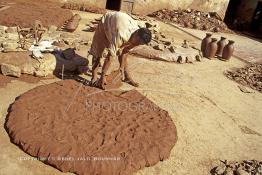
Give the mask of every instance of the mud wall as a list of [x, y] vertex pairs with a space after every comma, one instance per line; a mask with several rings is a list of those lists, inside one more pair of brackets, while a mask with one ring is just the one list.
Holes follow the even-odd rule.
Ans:
[[175, 9], [182, 8], [184, 9], [191, 8], [203, 11], [210, 12], [216, 12], [222, 17], [220, 18], [224, 18], [229, 1], [229, 0], [202, 0], [135, 0], [133, 8], [133, 13], [138, 14], [146, 14], [164, 8]]
[[[222, 17], [220, 18], [224, 18], [225, 14], [229, 1], [230, 0], [120, 0], [122, 1], [121, 10], [124, 11], [132, 11], [132, 13], [137, 14], [148, 14], [150, 13], [164, 8], [173, 9], [184, 8], [182, 9], [191, 8], [208, 12], [216, 12]], [[101, 8], [105, 8], [107, 0], [59, 0], [62, 1], [73, 2], [90, 4], [90, 5]], [[132, 3], [132, 5], [129, 4]]]
[[66, 2], [79, 3], [87, 4], [91, 6], [102, 8], [106, 8], [106, 4], [107, 0], [59, 0], [64, 3]]

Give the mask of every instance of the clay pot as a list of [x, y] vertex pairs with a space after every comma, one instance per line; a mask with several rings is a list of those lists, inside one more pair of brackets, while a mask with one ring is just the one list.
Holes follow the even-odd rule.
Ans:
[[201, 50], [204, 57], [206, 57], [206, 52], [205, 54], [206, 48], [206, 47], [208, 44], [209, 43], [210, 43], [212, 39], [211, 38], [212, 34], [211, 33], [207, 33], [206, 36], [202, 41], [201, 46]]
[[212, 38], [212, 41], [208, 44], [206, 48], [206, 52], [204, 53], [206, 53], [206, 57], [212, 59], [210, 58], [214, 58], [216, 54], [218, 46], [217, 43], [217, 39], [216, 38]]
[[222, 58], [225, 60], [229, 60], [233, 54], [234, 50], [234, 44], [233, 46], [234, 42], [235, 41], [229, 40], [229, 43], [225, 46], [223, 51]]
[[75, 14], [73, 17], [73, 20], [76, 19], [80, 21], [81, 20], [81, 16], [79, 14]]
[[80, 15], [76, 14], [76, 16], [75, 14], [67, 24], [65, 28], [66, 28], [67, 31], [71, 32], [75, 31], [79, 24], [79, 22], [81, 19]]
[[221, 37], [221, 40], [217, 43], [218, 47], [216, 54], [218, 57], [222, 57], [222, 55], [224, 48], [226, 45], [226, 38], [225, 37]]

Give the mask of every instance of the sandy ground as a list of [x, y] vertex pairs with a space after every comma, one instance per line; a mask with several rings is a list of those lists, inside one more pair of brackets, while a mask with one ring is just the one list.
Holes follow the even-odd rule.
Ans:
[[[246, 63], [234, 58], [228, 62], [224, 62], [216, 60], [205, 60], [202, 62], [191, 64], [179, 64], [156, 61], [151, 61], [146, 59], [129, 56], [129, 63], [134, 77], [140, 84], [138, 90], [162, 108], [168, 111], [177, 127], [178, 135], [178, 141], [176, 145], [173, 149], [169, 159], [154, 166], [137, 172], [138, 175], [158, 175], [191, 174], [198, 175], [209, 174], [210, 169], [221, 159], [235, 160], [252, 159], [262, 160], [262, 93], [248, 89], [254, 93], [244, 93], [240, 91], [236, 83], [226, 78], [222, 73], [226, 70], [235, 67], [242, 67]], [[31, 158], [11, 142], [4, 128], [5, 119], [9, 105], [14, 101], [16, 97], [30, 89], [42, 84], [52, 82], [57, 80], [43, 80], [36, 84], [30, 84], [18, 81], [13, 81], [4, 88], [0, 89], [0, 107], [1, 116], [0, 121], [1, 125], [0, 132], [0, 175], [5, 175], [9, 174], [16, 175], [24, 174], [31, 175], [60, 175], [62, 173], [55, 169], [36, 160], [21, 160], [22, 158]], [[181, 43], [185, 39], [196, 43], [200, 42], [193, 37], [179, 30], [167, 25], [162, 24], [162, 28], [165, 27], [164, 32], [173, 37], [177, 43]], [[77, 31], [84, 37], [90, 38], [93, 34], [82, 31], [90, 19], [100, 16], [95, 14], [81, 13], [83, 19]], [[82, 48], [80, 52], [82, 56], [86, 55], [86, 48]], [[134, 88], [124, 83], [123, 89], [132, 89]], [[250, 41], [254, 45], [256, 48], [257, 42]]]

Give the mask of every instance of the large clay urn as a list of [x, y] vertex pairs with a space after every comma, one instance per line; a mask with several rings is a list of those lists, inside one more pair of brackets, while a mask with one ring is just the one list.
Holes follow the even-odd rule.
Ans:
[[212, 39], [211, 38], [212, 34], [211, 33], [207, 33], [206, 36], [202, 41], [201, 46], [201, 50], [204, 57], [206, 57], [206, 53], [205, 53], [207, 45], [211, 42]]
[[206, 50], [206, 57], [211, 59], [215, 57], [217, 50], [218, 46], [217, 45], [217, 39], [216, 38], [212, 38], [212, 41], [207, 45]]
[[81, 19], [80, 15], [79, 14], [75, 14], [67, 24], [65, 28], [66, 28], [67, 31], [71, 32], [75, 31], [79, 24], [79, 22]]
[[217, 43], [218, 46], [216, 54], [218, 57], [222, 57], [223, 52], [224, 48], [225, 47], [227, 43], [226, 42], [226, 38], [225, 37], [221, 37], [220, 41]]
[[229, 42], [225, 47], [223, 51], [222, 58], [225, 60], [229, 60], [233, 54], [234, 50], [234, 42], [235, 41], [229, 40]]

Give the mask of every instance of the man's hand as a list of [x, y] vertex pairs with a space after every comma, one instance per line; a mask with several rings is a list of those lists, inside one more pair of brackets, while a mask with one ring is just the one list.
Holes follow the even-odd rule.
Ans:
[[101, 77], [101, 79], [99, 81], [99, 87], [104, 90], [105, 90], [105, 86], [107, 85], [107, 82], [105, 77]]
[[92, 86], [103, 89], [104, 91], [105, 89], [106, 84], [107, 86], [107, 81], [105, 77], [103, 78], [98, 79], [100, 80], [91, 80], [90, 85], [91, 86]]
[[96, 86], [97, 82], [98, 82], [97, 78], [92, 78], [91, 83], [90, 81], [90, 86]]

